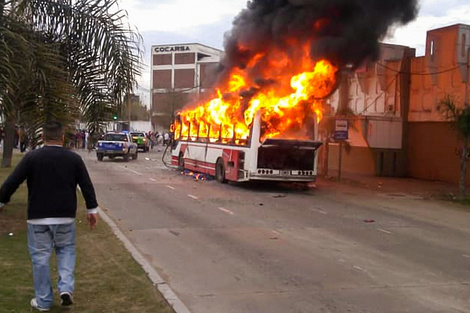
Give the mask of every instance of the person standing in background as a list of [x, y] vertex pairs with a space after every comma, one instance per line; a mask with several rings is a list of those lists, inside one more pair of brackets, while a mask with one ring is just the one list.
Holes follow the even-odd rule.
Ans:
[[26, 151], [27, 147], [29, 142], [27, 133], [24, 127], [20, 127], [20, 152], [22, 153]]

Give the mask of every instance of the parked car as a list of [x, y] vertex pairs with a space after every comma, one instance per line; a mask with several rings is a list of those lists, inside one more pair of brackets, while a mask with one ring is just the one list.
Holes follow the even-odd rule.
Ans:
[[138, 156], [137, 148], [137, 144], [132, 141], [132, 138], [129, 133], [125, 132], [109, 132], [104, 135], [103, 139], [98, 141], [97, 146], [96, 152], [98, 161], [102, 161], [105, 156], [108, 156], [111, 160], [118, 156], [118, 157], [122, 157], [127, 162], [131, 156], [135, 160]]
[[150, 140], [149, 140], [144, 132], [131, 132], [131, 134], [133, 142], [137, 144], [138, 149], [142, 149], [144, 152], [148, 152], [150, 149]]

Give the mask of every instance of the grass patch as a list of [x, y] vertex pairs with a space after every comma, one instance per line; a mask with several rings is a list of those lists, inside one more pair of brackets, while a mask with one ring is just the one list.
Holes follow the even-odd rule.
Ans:
[[470, 197], [466, 197], [466, 198], [462, 200], [454, 199], [453, 200], [453, 201], [465, 206], [468, 206], [466, 207], [470, 206]]
[[[75, 274], [75, 292], [74, 297], [75, 303], [72, 307], [72, 311], [81, 312], [138, 312], [167, 313], [174, 312], [150, 280], [147, 275], [129, 253], [104, 221], [100, 220], [98, 226], [91, 232], [85, 223], [85, 216], [86, 212], [81, 194], [77, 216], [77, 241], [76, 246], [77, 262]], [[31, 312], [29, 303], [34, 294], [31, 263], [27, 247], [26, 224], [27, 189], [24, 183], [16, 192], [11, 201], [0, 215], [0, 312]], [[51, 261], [51, 266], [54, 294], [54, 302], [51, 312], [62, 312], [71, 311], [60, 307], [60, 300], [56, 290], [57, 272], [54, 256]], [[0, 182], [4, 181], [11, 169], [0, 168]], [[21, 156], [14, 155], [13, 165], [17, 164]]]

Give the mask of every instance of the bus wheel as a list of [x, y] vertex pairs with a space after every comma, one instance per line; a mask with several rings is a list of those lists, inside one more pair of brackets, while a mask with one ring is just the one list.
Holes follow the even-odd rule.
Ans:
[[216, 180], [220, 183], [227, 183], [227, 181], [225, 177], [225, 168], [222, 159], [219, 159], [216, 164]]
[[184, 169], [184, 162], [183, 153], [180, 153], [178, 159], [178, 170], [183, 171]]

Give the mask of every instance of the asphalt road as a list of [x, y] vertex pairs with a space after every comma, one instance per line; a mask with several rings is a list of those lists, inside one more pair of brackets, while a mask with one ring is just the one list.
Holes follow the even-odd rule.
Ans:
[[253, 184], [246, 185], [220, 184], [214, 181], [197, 181], [165, 167], [161, 161], [161, 152], [153, 150], [148, 153], [140, 153], [138, 160], [126, 163], [120, 160], [98, 162], [93, 153], [79, 152], [84, 158], [94, 182], [100, 204], [130, 240], [155, 268], [189, 309], [195, 313], [227, 313], [254, 312], [258, 313], [315, 312], [470, 312], [470, 212], [448, 202], [422, 199], [418, 197], [381, 193], [363, 188], [328, 182], [319, 182], [316, 188], [305, 191], [291, 185]]

